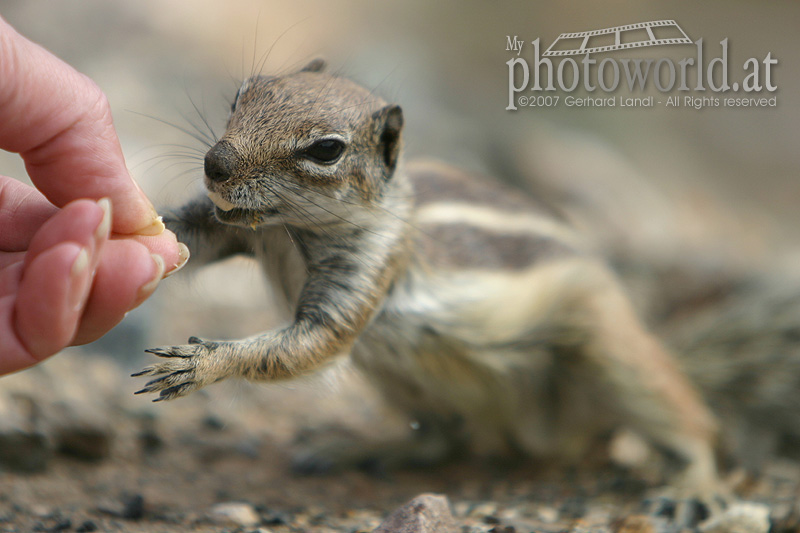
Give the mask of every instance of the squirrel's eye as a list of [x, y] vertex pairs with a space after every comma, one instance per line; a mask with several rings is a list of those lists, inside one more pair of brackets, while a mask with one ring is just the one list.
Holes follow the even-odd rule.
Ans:
[[340, 158], [345, 148], [345, 144], [341, 141], [336, 139], [324, 139], [316, 142], [302, 152], [303, 156], [315, 162], [322, 164], [333, 164]]

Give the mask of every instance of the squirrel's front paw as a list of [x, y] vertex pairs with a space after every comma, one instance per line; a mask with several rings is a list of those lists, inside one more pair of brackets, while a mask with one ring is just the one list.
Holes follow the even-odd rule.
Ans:
[[204, 340], [191, 336], [188, 345], [148, 349], [147, 352], [169, 360], [149, 366], [131, 377], [163, 375], [148, 382], [145, 387], [134, 393], [139, 394], [160, 391], [159, 397], [153, 400], [154, 402], [173, 399], [187, 395], [204, 386], [224, 378], [218, 371], [221, 363], [218, 353], [224, 343]]

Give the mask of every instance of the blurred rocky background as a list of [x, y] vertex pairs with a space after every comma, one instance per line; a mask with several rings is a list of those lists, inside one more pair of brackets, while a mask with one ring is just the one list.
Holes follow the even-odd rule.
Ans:
[[[177, 205], [202, 190], [202, 155], [222, 129], [229, 104], [240, 82], [253, 73], [289, 72], [315, 57], [326, 57], [332, 70], [355, 78], [405, 109], [407, 154], [431, 156], [498, 177], [557, 203], [623, 274], [638, 305], [654, 325], [666, 331], [694, 308], [750, 278], [795, 288], [800, 256], [800, 149], [800, 69], [797, 59], [800, 5], [792, 2], [709, 1], [637, 2], [425, 2], [201, 0], [0, 0], [0, 14], [19, 30], [95, 80], [108, 95], [130, 169], [157, 206]], [[225, 382], [188, 400], [152, 407], [146, 399], [130, 395], [139, 385], [125, 376], [145, 363], [144, 348], [182, 342], [188, 337], [235, 338], [267, 329], [275, 320], [255, 265], [235, 259], [187, 279], [169, 278], [156, 295], [102, 340], [55, 358], [36, 369], [0, 380], [0, 525], [5, 531], [58, 530], [183, 531], [190, 525], [197, 530], [370, 531], [393, 508], [421, 492], [448, 493], [457, 519], [469, 531], [590, 526], [645, 527], [585, 498], [611, 487], [626, 496], [629, 478], [602, 479], [577, 492], [532, 471], [497, 474], [481, 464], [426, 473], [403, 473], [389, 481], [354, 473], [328, 481], [297, 479], [288, 474], [289, 449], [307, 428], [341, 424], [365, 434], [396, 430], [402, 422], [383, 410], [372, 391], [343, 365], [327, 375], [276, 387]], [[747, 59], [772, 53], [778, 104], [775, 108], [531, 108], [508, 112], [507, 35], [549, 44], [560, 34], [660, 19], [675, 19], [693, 40], [703, 37], [708, 58], [718, 56], [720, 40], [729, 38], [732, 71]], [[794, 467], [776, 467], [777, 483], [790, 498], [797, 486]], [[24, 170], [15, 155], [0, 152], [0, 173], [24, 179]], [[786, 523], [800, 511], [788, 503], [772, 523]], [[674, 57], [694, 56], [693, 46], [674, 47]], [[662, 57], [666, 49], [642, 50], [633, 57]], [[246, 508], [213, 507], [243, 500]]]

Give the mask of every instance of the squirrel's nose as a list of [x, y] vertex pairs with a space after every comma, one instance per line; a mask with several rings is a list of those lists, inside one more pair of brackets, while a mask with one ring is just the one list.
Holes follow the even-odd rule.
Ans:
[[205, 156], [204, 163], [204, 168], [205, 174], [211, 181], [220, 183], [228, 180], [232, 175], [235, 162], [235, 152], [232, 146], [228, 143], [224, 141], [220, 141], [209, 150]]

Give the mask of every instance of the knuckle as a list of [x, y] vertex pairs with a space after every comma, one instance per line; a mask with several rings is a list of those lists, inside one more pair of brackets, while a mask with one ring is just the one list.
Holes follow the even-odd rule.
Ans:
[[107, 96], [102, 90], [97, 83], [85, 76], [85, 99], [88, 109], [92, 114], [94, 118], [107, 120], [110, 121], [111, 117], [111, 107]]

